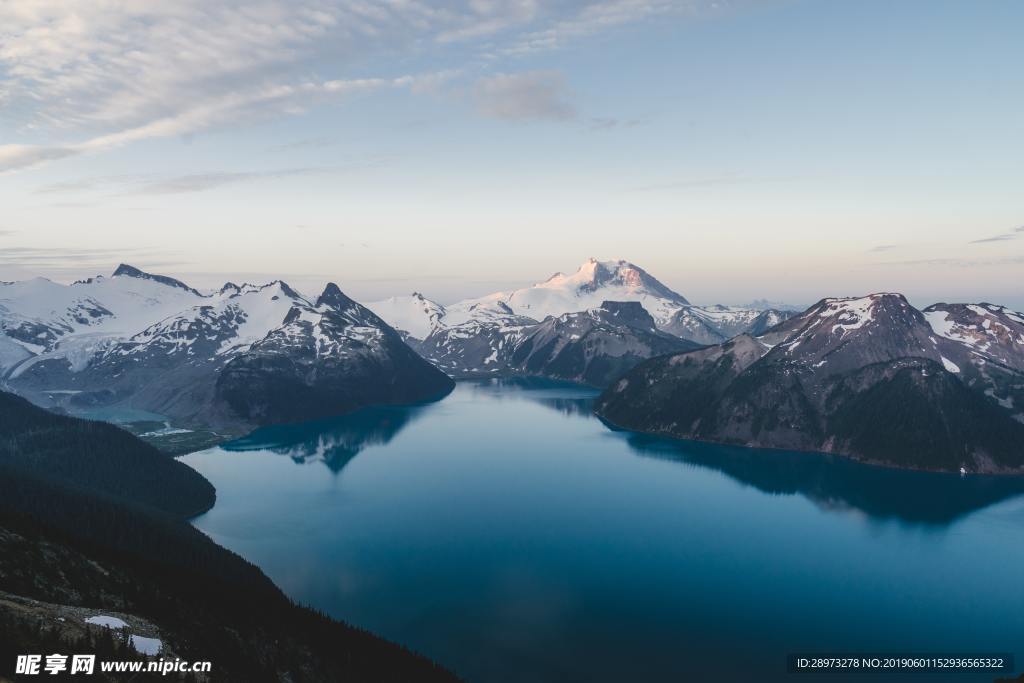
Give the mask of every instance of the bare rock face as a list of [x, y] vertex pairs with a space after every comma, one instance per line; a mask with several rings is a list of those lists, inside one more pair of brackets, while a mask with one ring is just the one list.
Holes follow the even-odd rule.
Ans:
[[[597, 413], [612, 423], [633, 429], [687, 438], [764, 447], [832, 452], [869, 462], [918, 469], [1001, 473], [1024, 472], [1024, 426], [984, 379], [994, 360], [975, 356], [971, 344], [950, 337], [961, 332], [952, 327], [945, 336], [935, 330], [936, 306], [922, 314], [898, 294], [878, 294], [860, 298], [826, 299], [757, 337], [741, 336], [718, 346], [654, 359], [640, 365], [606, 390], [597, 403]], [[1005, 361], [1012, 361], [1012, 348], [992, 351]], [[987, 329], [983, 320], [972, 320], [973, 329]]]

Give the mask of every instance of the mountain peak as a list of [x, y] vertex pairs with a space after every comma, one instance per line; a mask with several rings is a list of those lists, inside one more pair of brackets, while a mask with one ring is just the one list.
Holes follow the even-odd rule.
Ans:
[[774, 326], [761, 339], [774, 347], [769, 355], [779, 361], [798, 361], [823, 375], [846, 372], [872, 363], [892, 361], [899, 358], [918, 357], [938, 360], [939, 355], [932, 329], [924, 315], [910, 304], [902, 294], [883, 292], [859, 297], [825, 298], [806, 311]]
[[619, 287], [634, 292], [638, 295], [646, 295], [666, 299], [680, 305], [689, 305], [686, 299], [663, 284], [640, 267], [624, 259], [601, 260], [591, 257], [586, 261], [571, 275], [557, 273], [544, 282], [534, 286], [533, 288], [574, 290], [579, 293], [594, 293], [606, 287]]
[[315, 303], [317, 307], [325, 304], [337, 308], [346, 308], [355, 304], [355, 302], [345, 295], [335, 283], [329, 282]]
[[112, 277], [128, 277], [152, 281], [168, 286], [184, 290], [189, 292], [197, 296], [203, 296], [200, 292], [179, 280], [167, 276], [151, 274], [143, 271], [133, 266], [121, 262], [112, 274]]
[[639, 301], [603, 301], [600, 308], [594, 310], [611, 321], [634, 327], [654, 330], [656, 326], [654, 319]]

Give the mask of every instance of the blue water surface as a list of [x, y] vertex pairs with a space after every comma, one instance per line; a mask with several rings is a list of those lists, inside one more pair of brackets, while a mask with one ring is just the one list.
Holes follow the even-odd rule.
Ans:
[[[473, 683], [568, 681], [801, 681], [846, 679], [787, 674], [785, 657], [792, 652], [1010, 652], [1024, 665], [1024, 484], [1020, 478], [974, 477], [908, 472], [866, 466], [828, 456], [679, 442], [613, 430], [590, 414], [593, 390], [549, 381], [463, 382], [443, 401], [423, 406], [373, 409], [331, 420], [263, 429], [239, 441], [183, 458], [217, 486], [218, 503], [194, 524], [222, 544], [256, 563], [292, 598], [429, 655]], [[948, 681], [992, 681], [993, 674], [957, 674]], [[849, 680], [903, 680], [892, 673]], [[905, 680], [944, 680], [948, 678], [916, 675]]]

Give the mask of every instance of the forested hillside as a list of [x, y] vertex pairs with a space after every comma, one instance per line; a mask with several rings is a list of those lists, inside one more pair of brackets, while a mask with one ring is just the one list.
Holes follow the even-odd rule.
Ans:
[[[213, 661], [215, 681], [452, 681], [457, 679], [431, 662], [396, 645], [292, 603], [257, 567], [218, 545], [190, 525], [186, 516], [206, 508], [213, 495], [212, 487], [198, 474], [115, 427], [48, 414], [14, 397], [0, 394], [4, 409], [0, 417], [0, 589], [0, 597], [28, 598], [68, 609], [77, 607], [130, 614], [157, 625], [165, 649], [181, 659]], [[53, 643], [65, 642], [67, 651], [82, 639], [49, 618], [4, 608], [0, 599], [0, 680], [13, 674], [14, 654], [60, 651]]]

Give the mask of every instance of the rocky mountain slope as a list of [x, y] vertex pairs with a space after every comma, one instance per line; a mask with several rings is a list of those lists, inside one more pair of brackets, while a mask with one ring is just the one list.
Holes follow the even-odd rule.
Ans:
[[638, 302], [616, 302], [606, 301], [598, 308], [578, 313], [569, 313], [547, 318], [543, 322], [529, 328], [508, 356], [509, 367], [524, 375], [538, 375], [603, 387], [643, 360], [660, 355], [696, 348], [696, 344], [658, 330], [652, 317]]
[[[347, 298], [331, 283], [317, 300], [309, 300], [281, 281], [260, 285], [226, 283], [219, 291], [204, 294], [172, 278], [148, 274], [122, 264], [110, 278], [99, 277], [65, 286], [42, 280], [0, 285], [0, 374], [4, 385], [42, 405], [80, 412], [101, 407], [157, 413], [185, 425], [213, 425], [241, 429], [255, 424], [294, 419], [299, 409], [315, 407], [318, 415], [351, 409], [370, 403], [426, 400], [447, 392], [452, 382], [409, 349], [398, 334], [373, 313]], [[248, 398], [241, 400], [237, 382], [243, 375], [259, 383]], [[361, 382], [371, 390], [353, 391], [354, 382]]]
[[976, 304], [949, 304], [939, 303], [924, 309], [924, 315], [937, 335], [960, 344], [957, 356], [963, 380], [996, 401], [1003, 407], [1024, 419], [1024, 315], [1001, 306], [986, 303]]
[[791, 311], [775, 309], [757, 309], [729, 306], [715, 305], [706, 307], [686, 306], [674, 312], [665, 323], [661, 325], [661, 329], [676, 336], [704, 345], [721, 343], [739, 334], [746, 334], [758, 335], [793, 315]]
[[[927, 316], [897, 294], [878, 294], [860, 298], [826, 299], [758, 336], [742, 335], [720, 345], [643, 362], [606, 391], [596, 403], [597, 413], [617, 426], [687, 438], [766, 447], [839, 453], [870, 462], [920, 469], [984, 472], [1024, 472], [1024, 423], [982, 378], [995, 357], [979, 358], [977, 338], [969, 342], [953, 338], [964, 333], [954, 326], [935, 328], [940, 314], [946, 322], [947, 311], [933, 306]], [[989, 335], [995, 323], [973, 320], [970, 329]], [[1012, 340], [1000, 329], [990, 334]], [[1020, 372], [1024, 367], [1007, 367], [1010, 372]]]
[[540, 322], [511, 313], [504, 303], [479, 304], [488, 314], [477, 312], [475, 318], [456, 325], [436, 329], [422, 342], [410, 342], [416, 350], [450, 375], [457, 378], [500, 376], [533, 376], [567, 380], [602, 387], [643, 360], [657, 355], [695, 348], [697, 344], [658, 330], [652, 317], [638, 302], [605, 302], [596, 308], [547, 318]]

